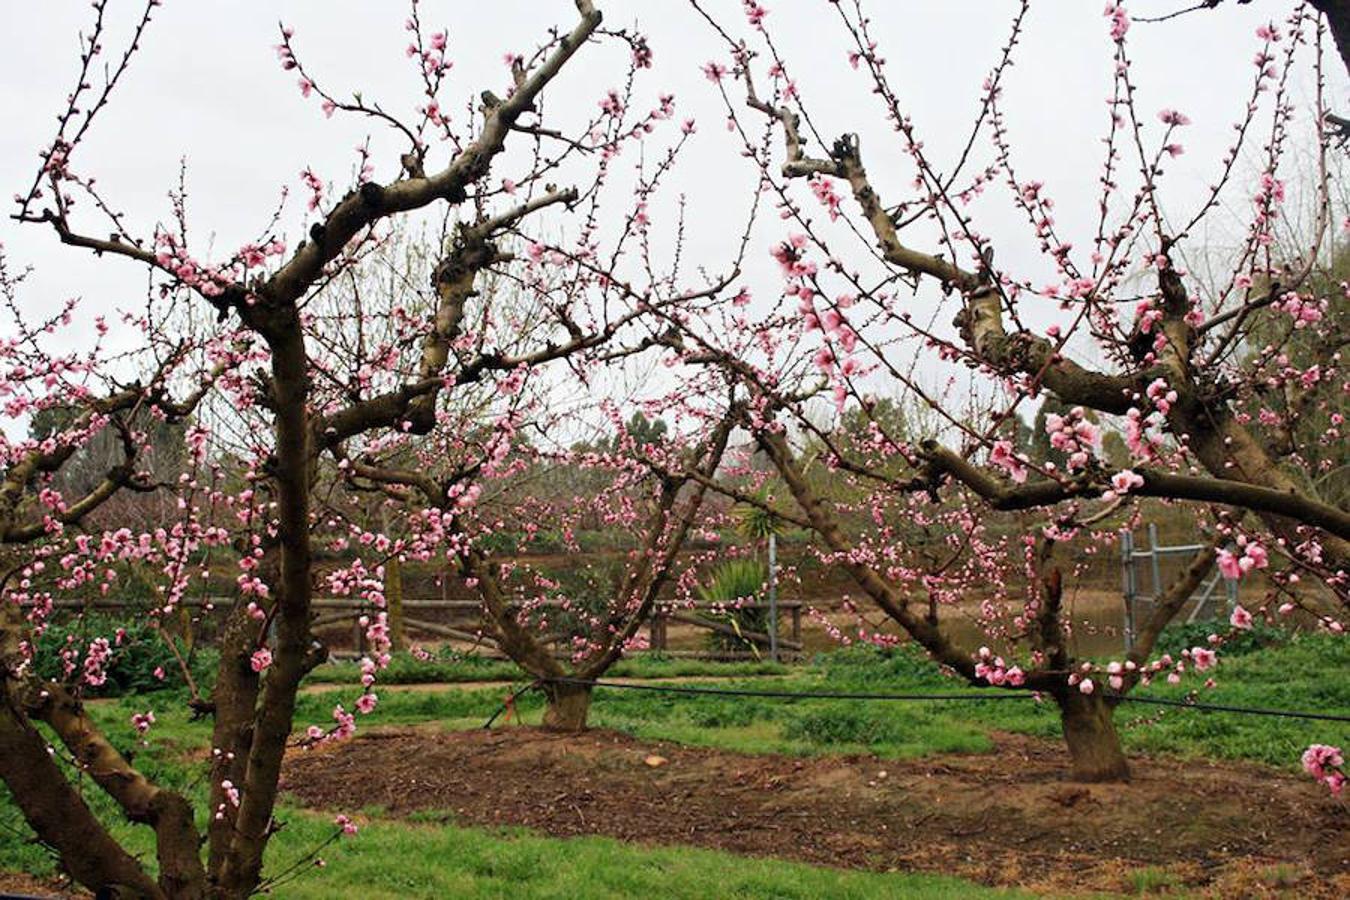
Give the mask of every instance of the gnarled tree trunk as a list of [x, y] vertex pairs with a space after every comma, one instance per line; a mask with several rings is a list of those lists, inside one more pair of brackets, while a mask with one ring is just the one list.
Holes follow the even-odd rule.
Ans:
[[1120, 782], [1129, 780], [1130, 772], [1113, 720], [1115, 703], [1099, 695], [1082, 693], [1073, 687], [1057, 695], [1056, 700], [1060, 710], [1064, 736], [1071, 756], [1073, 780], [1085, 782]]
[[548, 701], [543, 720], [544, 727], [552, 730], [573, 732], [584, 731], [592, 695], [592, 686], [555, 682], [545, 682], [542, 689]]
[[48, 749], [47, 742], [14, 704], [7, 690], [0, 697], [0, 775], [29, 825], [43, 842], [55, 849], [69, 873], [80, 884], [105, 896], [122, 900], [158, 899], [166, 896], [135, 859], [111, 838], [78, 791], [69, 782]]

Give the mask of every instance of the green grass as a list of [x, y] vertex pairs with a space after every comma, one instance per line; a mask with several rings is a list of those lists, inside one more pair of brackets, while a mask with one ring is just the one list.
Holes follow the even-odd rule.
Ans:
[[1133, 893], [1139, 895], [1143, 895], [1166, 892], [1171, 892], [1181, 887], [1181, 880], [1174, 874], [1160, 867], [1151, 866], [1135, 870], [1127, 874], [1127, 881]]
[[[457, 683], [477, 681], [519, 681], [524, 677], [520, 668], [511, 661], [466, 655], [419, 660], [406, 651], [394, 654], [389, 667], [381, 673], [380, 680], [387, 684]], [[644, 655], [618, 661], [605, 677], [665, 678], [711, 676], [747, 676], [785, 674], [792, 670], [787, 666], [766, 661], [723, 662]], [[317, 667], [308, 678], [310, 684], [358, 684], [362, 675], [357, 662], [334, 662]]]
[[[326, 864], [323, 873], [311, 873], [282, 887], [275, 896], [300, 900], [352, 896], [370, 900], [402, 898], [624, 898], [639, 897], [704, 898], [953, 898], [973, 896], [1026, 897], [1031, 895], [990, 890], [958, 879], [930, 875], [847, 872], [776, 860], [736, 857], [725, 853], [685, 847], [638, 848], [607, 838], [550, 839], [514, 830], [495, 831], [440, 826], [375, 823], [323, 854]], [[317, 843], [331, 829], [326, 822], [307, 815], [291, 819], [292, 842], [301, 837]], [[349, 895], [341, 886], [352, 886]]]
[[[940, 752], [983, 752], [992, 748], [991, 729], [1058, 739], [1061, 725], [1053, 703], [1028, 699], [991, 702], [881, 702], [684, 695], [597, 688], [591, 723], [640, 736], [751, 753], [809, 754], [867, 752], [896, 759]], [[1340, 743], [1350, 738], [1350, 729], [1339, 723], [1163, 708], [1129, 702], [1115, 715], [1128, 752], [1257, 761], [1291, 770], [1309, 742]], [[1199, 701], [1219, 704], [1350, 714], [1350, 680], [1340, 674], [1350, 670], [1350, 642], [1333, 636], [1311, 634], [1228, 657], [1212, 672], [1218, 686], [1200, 690]], [[773, 689], [794, 692], [972, 692], [963, 682], [944, 677], [916, 653], [855, 648], [822, 655], [816, 662], [772, 682]], [[479, 726], [500, 705], [505, 692], [501, 687], [440, 692], [386, 691], [373, 721], [394, 725], [436, 720], [447, 727]], [[336, 689], [303, 697], [297, 716], [303, 724], [328, 722], [334, 702], [352, 702], [353, 689]], [[1177, 687], [1161, 683], [1135, 691], [1136, 696], [1181, 699], [1202, 683], [1193, 677]], [[538, 722], [543, 708], [538, 694], [526, 693], [516, 703], [526, 723]], [[675, 675], [671, 661], [634, 661], [634, 673]], [[721, 664], [705, 663], [677, 674], [707, 674]], [[750, 679], [717, 687], [763, 687]]]
[[[649, 738], [755, 753], [805, 754], [867, 752], [898, 759], [938, 752], [983, 752], [992, 748], [991, 729], [1058, 739], [1060, 722], [1053, 703], [1028, 699], [991, 702], [881, 702], [684, 695], [597, 688], [591, 723]], [[1125, 703], [1115, 716], [1128, 752], [1248, 760], [1291, 769], [1309, 742], [1340, 743], [1350, 739], [1350, 729], [1341, 723], [1253, 716]], [[1350, 714], [1350, 642], [1330, 635], [1309, 634], [1226, 657], [1212, 673], [1218, 686], [1199, 692], [1199, 701], [1231, 705]], [[772, 681], [773, 689], [794, 692], [972, 692], [963, 682], [945, 677], [914, 652], [854, 648], [823, 655], [811, 664]], [[439, 692], [385, 691], [373, 721], [395, 725], [434, 720], [455, 728], [480, 725], [500, 705], [505, 692], [500, 687]], [[726, 670], [726, 664], [640, 659], [630, 662], [630, 674], [647, 677], [704, 675]], [[329, 722], [334, 702], [352, 703], [352, 687], [303, 696], [296, 717], [304, 724]], [[1193, 676], [1177, 687], [1161, 683], [1134, 691], [1134, 696], [1182, 699], [1202, 683]], [[538, 722], [543, 706], [538, 694], [526, 693], [516, 703], [526, 722]], [[717, 687], [761, 687], [749, 678]]]

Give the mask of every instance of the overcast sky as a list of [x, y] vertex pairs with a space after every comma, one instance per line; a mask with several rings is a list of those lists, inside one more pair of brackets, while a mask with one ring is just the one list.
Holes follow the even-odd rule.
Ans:
[[[165, 1], [124, 84], [74, 162], [79, 173], [94, 176], [137, 233], [147, 236], [170, 212], [165, 196], [186, 157], [195, 254], [218, 259], [254, 236], [267, 222], [283, 184], [293, 191], [284, 227], [293, 245], [308, 224], [299, 174], [306, 167], [346, 189], [356, 146], [369, 132], [375, 135], [377, 180], [390, 180], [397, 172], [398, 141], [362, 120], [325, 116], [276, 62], [277, 21], [293, 26], [305, 66], [339, 95], [356, 89], [393, 110], [409, 113], [420, 101], [414, 72], [405, 58], [404, 6], [391, 0]], [[1055, 197], [1063, 230], [1084, 240], [1093, 218], [1111, 72], [1111, 46], [1100, 0], [1036, 0], [1003, 99], [1020, 177], [1042, 179]], [[1142, 111], [1155, 144], [1162, 128], [1154, 116], [1163, 107], [1182, 109], [1194, 122], [1179, 136], [1187, 152], [1168, 165], [1165, 201], [1178, 217], [1192, 208], [1212, 180], [1250, 88], [1258, 24], [1285, 19], [1294, 3], [1258, 0], [1157, 24], [1136, 23], [1129, 34]], [[696, 117], [700, 128], [668, 187], [667, 197], [687, 196], [691, 255], [715, 268], [726, 260], [754, 186], [727, 130], [719, 96], [699, 68], [708, 60], [728, 57], [719, 39], [683, 0], [597, 0], [611, 27], [635, 25], [649, 37], [656, 63], [639, 88], [644, 107], [665, 91], [677, 95], [676, 121]], [[894, 0], [868, 3], [894, 85], [939, 167], [964, 142], [985, 75], [996, 60], [1016, 5], [1010, 0]], [[0, 3], [0, 109], [0, 167], [5, 197], [26, 189], [75, 75], [76, 33], [89, 22], [86, 0]], [[825, 0], [769, 0], [769, 25], [798, 79], [805, 102], [825, 135], [860, 131], [869, 169], [891, 203], [902, 199], [910, 174], [861, 73], [848, 67], [846, 36]], [[482, 89], [505, 87], [504, 52], [530, 52], [550, 25], [572, 26], [576, 13], [568, 0], [425, 0], [422, 20], [449, 28], [455, 115]], [[4, 218], [0, 235], [12, 263], [36, 268], [24, 302], [45, 306], [78, 294], [89, 313], [139, 303], [145, 274], [129, 262], [107, 262], [59, 245], [51, 231]], [[549, 114], [564, 123], [591, 116], [606, 89], [621, 83], [627, 63], [619, 48], [586, 48], [550, 91]], [[993, 201], [977, 225], [1000, 242], [999, 264], [1015, 268], [1020, 258], [1048, 274], [1023, 221]], [[766, 249], [782, 228], [770, 220], [756, 239], [749, 276], [765, 294], [778, 289]], [[119, 24], [106, 43], [116, 49], [138, 2], [109, 0], [110, 16]], [[747, 32], [739, 1], [707, 0], [737, 35]], [[1189, 7], [1190, 0], [1143, 0], [1129, 5], [1136, 17]], [[1293, 100], [1306, 104], [1313, 88], [1307, 67], [1294, 82]], [[1331, 64], [1333, 103], [1346, 95], [1341, 67]], [[1306, 114], [1296, 121], [1296, 139], [1306, 143], [1311, 124]], [[654, 225], [669, 226], [669, 207], [660, 208]]]

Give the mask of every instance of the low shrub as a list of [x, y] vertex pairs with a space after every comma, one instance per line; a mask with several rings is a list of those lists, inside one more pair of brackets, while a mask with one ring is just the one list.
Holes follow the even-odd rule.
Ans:
[[[144, 693], [182, 686], [183, 679], [177, 659], [161, 634], [143, 617], [115, 618], [107, 615], [90, 613], [51, 624], [37, 641], [34, 667], [41, 678], [67, 682], [66, 661], [61, 652], [67, 646], [75, 652], [69, 656], [77, 677], [91, 640], [105, 637], [113, 646], [109, 662], [104, 668], [107, 678], [100, 686], [83, 685], [83, 691], [87, 696], [106, 697], [134, 693]], [[185, 641], [174, 638], [179, 653], [188, 663], [194, 678], [203, 691], [214, 681], [218, 655], [213, 648], [189, 647]], [[155, 674], [157, 669], [163, 672], [163, 679]]]

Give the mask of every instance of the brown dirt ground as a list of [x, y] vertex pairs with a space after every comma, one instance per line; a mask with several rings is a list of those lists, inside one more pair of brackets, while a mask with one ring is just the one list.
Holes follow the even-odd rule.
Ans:
[[0, 900], [11, 897], [36, 897], [45, 900], [68, 900], [68, 898], [86, 898], [91, 896], [77, 886], [72, 886], [58, 879], [41, 879], [19, 872], [0, 872]]
[[[370, 732], [349, 742], [294, 753], [286, 762], [282, 786], [307, 806], [350, 811], [354, 802], [381, 808], [393, 818], [425, 810], [444, 812], [445, 822], [483, 826], [526, 826], [553, 836], [601, 834], [639, 843], [693, 845], [849, 868], [943, 872], [994, 884], [1054, 892], [1130, 890], [1129, 872], [1153, 866], [1167, 872], [1176, 886], [1224, 897], [1273, 895], [1287, 890], [1300, 897], [1350, 897], [1350, 809], [1306, 780], [1254, 765], [1136, 758], [1129, 785], [1079, 785], [1065, 781], [1065, 754], [1057, 743], [999, 734], [996, 754], [975, 756], [953, 755], [904, 761], [858, 756], [801, 758], [740, 754], [645, 740], [598, 729], [576, 737], [517, 727], [452, 733], [419, 728]], [[654, 769], [643, 761], [655, 753], [669, 762]], [[358, 799], [350, 786], [363, 785]]]

